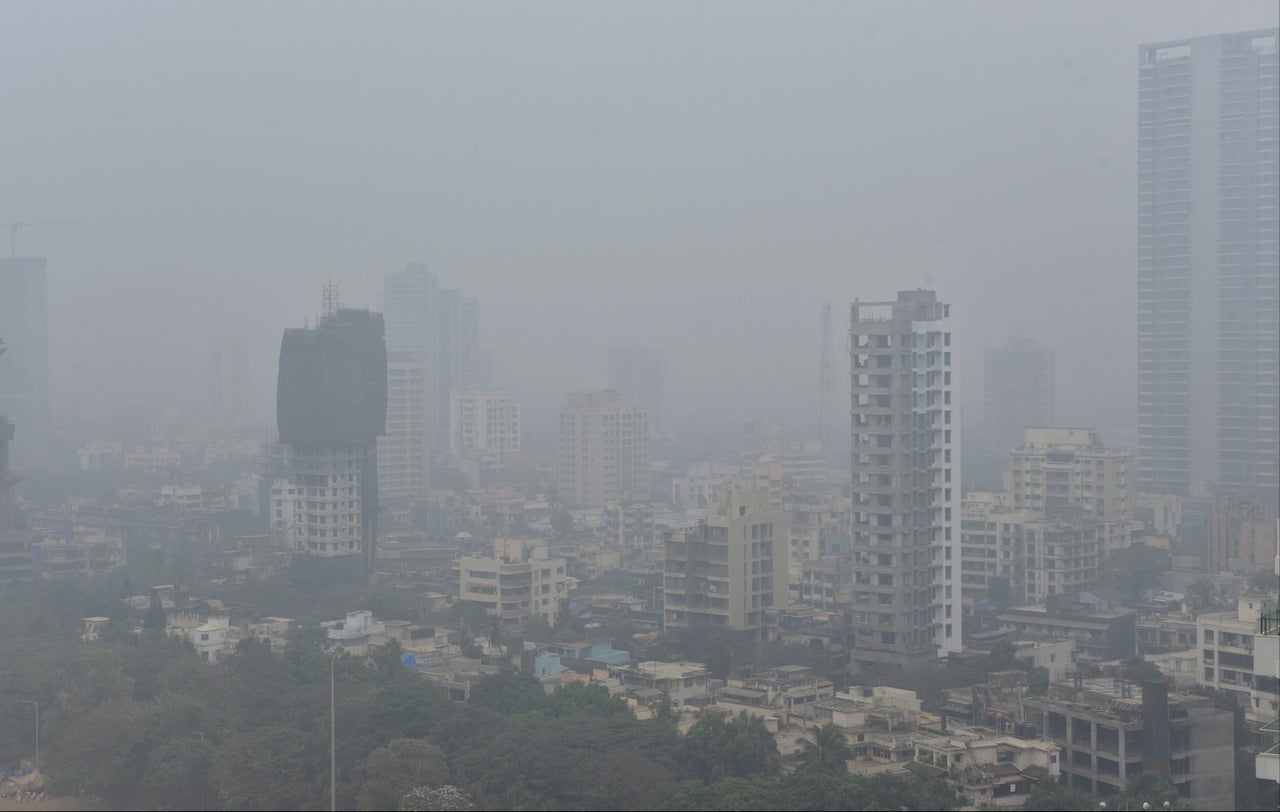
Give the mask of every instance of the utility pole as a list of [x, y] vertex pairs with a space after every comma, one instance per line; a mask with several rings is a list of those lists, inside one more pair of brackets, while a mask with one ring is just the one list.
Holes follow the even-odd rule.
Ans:
[[330, 764], [331, 776], [331, 812], [336, 812], [336, 733], [334, 658], [330, 657], [331, 669], [331, 743]]

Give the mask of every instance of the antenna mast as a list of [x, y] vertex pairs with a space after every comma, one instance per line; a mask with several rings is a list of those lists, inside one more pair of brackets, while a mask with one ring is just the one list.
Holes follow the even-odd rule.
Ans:
[[322, 289], [323, 315], [326, 319], [333, 317], [336, 313], [340, 306], [339, 299], [340, 284], [331, 277]]

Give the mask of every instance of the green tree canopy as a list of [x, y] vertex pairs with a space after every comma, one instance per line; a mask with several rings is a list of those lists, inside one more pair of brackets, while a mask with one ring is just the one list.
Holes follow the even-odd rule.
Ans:
[[775, 737], [768, 730], [762, 718], [743, 711], [738, 716], [727, 719], [721, 714], [709, 714], [692, 726], [681, 741], [679, 750], [681, 764], [690, 777], [706, 781], [714, 781], [724, 778], [771, 777], [777, 775], [780, 765]]
[[1034, 784], [1022, 808], [1030, 812], [1054, 812], [1058, 810], [1085, 809], [1090, 808], [1091, 804], [1089, 796], [1065, 786], [1059, 779], [1045, 778]]
[[396, 808], [403, 797], [415, 788], [434, 788], [448, 781], [448, 770], [444, 752], [438, 746], [419, 739], [396, 739], [374, 750], [359, 763], [358, 771], [362, 786], [357, 802], [359, 810], [382, 810]]

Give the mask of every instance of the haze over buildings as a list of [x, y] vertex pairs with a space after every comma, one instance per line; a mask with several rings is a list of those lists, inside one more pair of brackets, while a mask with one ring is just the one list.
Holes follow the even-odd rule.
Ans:
[[4, 362], [0, 364], [0, 414], [5, 414], [19, 429], [9, 449], [15, 467], [26, 468], [46, 462], [50, 411], [46, 261], [38, 257], [0, 258], [0, 337], [7, 345]]

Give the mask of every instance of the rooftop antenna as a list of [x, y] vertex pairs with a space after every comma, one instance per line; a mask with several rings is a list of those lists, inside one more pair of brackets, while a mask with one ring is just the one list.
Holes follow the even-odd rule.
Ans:
[[43, 221], [37, 221], [29, 222], [19, 221], [13, 218], [8, 225], [10, 232], [10, 236], [11, 258], [16, 258], [16, 236], [18, 229], [33, 226], [63, 225], [70, 224], [77, 224], [87, 222], [83, 220]]
[[323, 314], [326, 319], [334, 316], [340, 307], [339, 296], [340, 284], [330, 276], [329, 280], [323, 287], [322, 292]]

